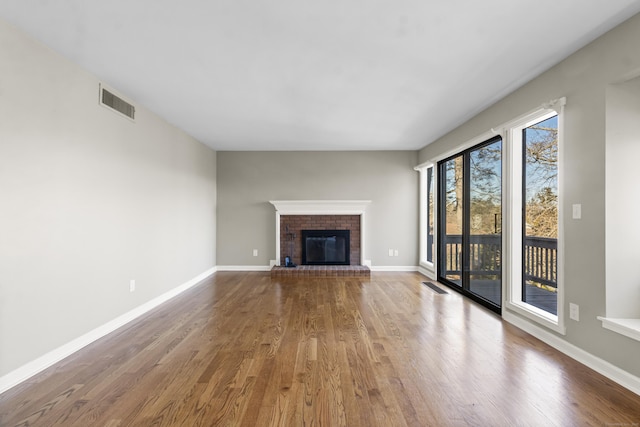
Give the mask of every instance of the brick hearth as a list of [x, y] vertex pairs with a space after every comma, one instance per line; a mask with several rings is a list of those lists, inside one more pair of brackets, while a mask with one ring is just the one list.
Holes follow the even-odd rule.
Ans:
[[304, 265], [291, 268], [275, 266], [271, 269], [271, 279], [310, 277], [362, 277], [366, 278], [370, 277], [370, 269], [365, 266], [354, 265], [346, 266], [326, 266], [322, 265], [318, 266], [312, 266]]

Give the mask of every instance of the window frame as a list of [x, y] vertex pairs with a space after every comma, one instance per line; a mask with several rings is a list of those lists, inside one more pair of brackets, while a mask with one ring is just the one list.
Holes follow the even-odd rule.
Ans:
[[[509, 200], [505, 205], [505, 217], [503, 226], [507, 232], [503, 234], [503, 246], [506, 255], [503, 273], [504, 295], [504, 308], [536, 322], [563, 335], [566, 334], [564, 302], [564, 277], [563, 188], [563, 150], [563, 127], [565, 98], [561, 98], [503, 125], [501, 131], [505, 141], [503, 163], [503, 189]], [[557, 256], [558, 260], [557, 283], [557, 316], [523, 301], [522, 300], [523, 272], [523, 234], [522, 230], [523, 220], [522, 216], [523, 196], [523, 166], [522, 139], [523, 129], [554, 116], [558, 116], [558, 240]]]
[[[471, 264], [470, 241], [471, 236], [470, 232], [471, 184], [471, 157], [472, 153], [492, 145], [499, 141], [501, 146], [500, 154], [502, 159], [504, 152], [504, 140], [500, 134], [494, 134], [479, 143], [463, 149], [449, 157], [443, 159], [437, 162], [436, 176], [441, 177], [445, 174], [444, 169], [447, 162], [460, 157], [463, 174], [462, 183], [463, 201], [463, 209], [461, 228], [461, 237], [462, 259], [460, 263], [460, 285], [446, 277], [446, 266], [436, 263], [436, 277], [438, 281], [498, 314], [502, 315], [502, 307], [504, 303], [504, 286], [502, 282], [505, 274], [500, 274], [500, 296], [499, 301], [492, 300], [475, 291], [471, 287], [470, 273], [469, 269]], [[439, 230], [445, 230], [446, 216], [444, 206], [441, 202], [439, 205], [437, 222], [440, 226]], [[440, 179], [436, 198], [440, 203], [446, 192], [446, 180]], [[436, 251], [439, 255], [438, 260], [446, 264], [446, 257], [443, 253], [443, 248], [440, 244], [441, 240], [437, 238]], [[500, 192], [500, 208], [502, 217], [504, 202], [503, 187], [504, 181], [502, 178]], [[501, 238], [501, 251], [505, 239]], [[502, 160], [501, 169], [504, 164]]]
[[[426, 223], [426, 262], [435, 265], [434, 260], [436, 257], [435, 243], [436, 239], [434, 233], [436, 229], [436, 217], [437, 217], [435, 209], [436, 203], [436, 190], [435, 183], [436, 181], [435, 166], [433, 166], [426, 169], [426, 216], [427, 214]], [[431, 237], [431, 245], [429, 245], [429, 237]], [[431, 226], [431, 232], [428, 231]], [[431, 255], [429, 253], [431, 248]], [[431, 199], [431, 205], [429, 202]]]
[[435, 194], [437, 186], [437, 175], [435, 171], [436, 164], [432, 162], [428, 162], [413, 168], [420, 173], [419, 192], [419, 260], [420, 266], [424, 271], [426, 276], [434, 280], [436, 279], [436, 272], [435, 268], [437, 260], [437, 252], [435, 249], [432, 254], [432, 260], [428, 260], [427, 254], [429, 218], [428, 194], [429, 190], [428, 174], [431, 169], [433, 196], [433, 217], [434, 221], [433, 236], [434, 245], [437, 244], [437, 198]]

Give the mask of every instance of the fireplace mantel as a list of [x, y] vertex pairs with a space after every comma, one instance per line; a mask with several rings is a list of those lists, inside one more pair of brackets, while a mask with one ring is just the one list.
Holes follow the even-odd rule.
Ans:
[[365, 258], [365, 213], [367, 206], [372, 202], [369, 200], [288, 200], [284, 201], [269, 201], [276, 208], [276, 259], [271, 261], [271, 266], [280, 265], [280, 215], [360, 215], [360, 265], [370, 266], [371, 262]]
[[302, 200], [290, 201], [270, 201], [275, 207], [276, 211], [282, 215], [360, 215], [364, 214], [366, 207], [372, 202], [369, 200]]

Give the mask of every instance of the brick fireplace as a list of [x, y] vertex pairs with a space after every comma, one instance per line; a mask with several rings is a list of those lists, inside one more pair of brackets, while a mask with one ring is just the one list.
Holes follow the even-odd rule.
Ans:
[[302, 230], [350, 230], [350, 265], [360, 265], [360, 215], [280, 215], [280, 261], [282, 266], [286, 256], [291, 256], [294, 263], [298, 265], [302, 265]]
[[302, 259], [302, 230], [350, 230], [350, 265], [355, 266], [367, 266], [371, 264], [365, 257], [365, 210], [370, 201], [338, 200], [325, 200], [321, 201], [303, 200], [301, 201], [270, 201], [276, 207], [276, 253], [277, 259], [271, 261], [271, 266], [283, 266], [286, 256], [291, 256], [294, 263], [300, 266]]

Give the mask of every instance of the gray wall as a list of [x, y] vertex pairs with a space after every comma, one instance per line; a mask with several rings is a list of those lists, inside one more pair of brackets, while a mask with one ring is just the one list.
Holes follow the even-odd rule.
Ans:
[[640, 208], [640, 198], [636, 190], [640, 177], [638, 162], [640, 155], [640, 76], [623, 83], [612, 84], [607, 87], [606, 126], [606, 242], [606, 252], [607, 316], [615, 318], [640, 318], [640, 271], [637, 264], [640, 259], [640, 245], [631, 243], [640, 241], [640, 221], [638, 221], [638, 212]]
[[[372, 200], [366, 212], [366, 258], [372, 261], [373, 266], [418, 266], [418, 173], [413, 170], [417, 160], [417, 151], [382, 151], [377, 152], [218, 152], [218, 215], [217, 264], [221, 266], [242, 265], [268, 266], [270, 260], [275, 259], [275, 209], [268, 200]], [[398, 249], [399, 257], [388, 257], [388, 249]], [[252, 249], [258, 249], [259, 257], [252, 257]]]
[[[136, 123], [98, 105], [98, 79], [0, 21], [0, 261], [0, 377], [203, 273], [215, 266], [216, 153], [160, 119], [138, 105]], [[129, 293], [130, 279], [137, 280], [137, 291]]]
[[[565, 304], [572, 302], [580, 305], [580, 321], [567, 320], [567, 341], [636, 375], [640, 376], [640, 364], [638, 358], [640, 343], [602, 328], [595, 316], [604, 316], [606, 311], [605, 248], [605, 194], [606, 94], [608, 85], [640, 73], [640, 15], [635, 17], [576, 53], [450, 133], [421, 150], [419, 154], [420, 162], [426, 162], [487, 131], [554, 98], [567, 96], [563, 169], [564, 177], [561, 188], [564, 213], [568, 212], [562, 225], [565, 233]], [[627, 182], [627, 197], [632, 198], [639, 196], [635, 190], [640, 173], [636, 166], [635, 173], [636, 183]], [[582, 203], [582, 220], [571, 220], [571, 204]], [[618, 245], [638, 245], [620, 234]], [[638, 286], [632, 276], [626, 286]]]

